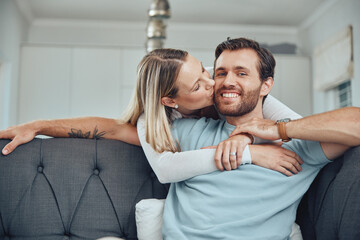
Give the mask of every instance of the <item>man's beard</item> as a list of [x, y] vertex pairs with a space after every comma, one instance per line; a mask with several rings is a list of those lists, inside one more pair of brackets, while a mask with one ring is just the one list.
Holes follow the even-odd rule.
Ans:
[[242, 102], [241, 102], [236, 105], [231, 107], [221, 102], [220, 98], [222, 98], [219, 92], [222, 90], [233, 90], [236, 88], [222, 88], [217, 91], [214, 101], [215, 101], [215, 105], [218, 110], [222, 115], [229, 116], [242, 116], [249, 113], [254, 110], [254, 109], [257, 105], [259, 99], [261, 87], [261, 85], [257, 89], [246, 92], [245, 93], [243, 89], [240, 90], [240, 95]]

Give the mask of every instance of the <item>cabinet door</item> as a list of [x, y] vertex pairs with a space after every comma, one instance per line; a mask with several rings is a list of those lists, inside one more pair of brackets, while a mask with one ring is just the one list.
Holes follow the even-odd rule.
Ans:
[[275, 56], [277, 64], [276, 63], [275, 73], [274, 86], [271, 94], [276, 97], [292, 109], [298, 113], [304, 116], [310, 115], [312, 112], [311, 101], [312, 103], [311, 87], [310, 62], [309, 58], [305, 57], [290, 56], [282, 55]]
[[120, 105], [119, 103], [120, 117], [128, 106], [130, 102], [133, 98], [135, 91], [137, 79], [137, 67], [143, 57], [146, 53], [144, 49], [138, 49], [132, 48], [134, 49], [125, 49], [121, 50], [121, 76], [120, 85], [121, 83], [120, 90]]
[[73, 78], [71, 83], [70, 100], [70, 112], [72, 116], [91, 116], [114, 117], [119, 117], [120, 82], [121, 78], [120, 73], [120, 50], [115, 49], [77, 48], [73, 50], [73, 62], [72, 66], [73, 70]]
[[70, 104], [69, 95], [71, 75], [71, 49], [58, 47], [44, 47], [24, 46], [22, 49], [20, 73], [18, 112], [18, 122], [21, 123], [27, 122], [36, 119], [44, 119], [63, 118], [69, 116], [69, 106]]

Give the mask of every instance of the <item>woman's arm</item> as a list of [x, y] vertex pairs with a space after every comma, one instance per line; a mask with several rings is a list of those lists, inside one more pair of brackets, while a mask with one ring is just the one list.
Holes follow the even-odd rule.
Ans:
[[51, 120], [39, 120], [9, 128], [0, 132], [0, 139], [12, 139], [12, 141], [3, 148], [2, 153], [6, 155], [12, 152], [19, 145], [29, 142], [37, 135], [44, 135], [54, 137], [64, 137], [87, 138], [99, 139], [100, 138], [119, 140], [136, 145], [140, 145], [140, 144], [137, 134], [136, 127], [130, 124], [119, 123], [118, 120], [114, 119], [95, 117], [84, 117], [82, 118], [63, 119]]
[[[244, 155], [247, 150], [250, 155], [249, 160], [244, 159], [240, 160], [238, 155], [239, 149], [244, 149], [240, 146], [244, 145], [244, 135], [235, 135], [221, 142], [216, 146], [206, 147], [209, 148], [216, 148], [215, 158], [215, 162], [218, 169], [222, 170], [224, 168], [227, 170], [236, 169], [241, 165], [250, 163], [256, 165], [276, 171], [280, 172], [288, 176], [292, 176], [302, 170], [301, 166], [300, 166], [303, 162], [297, 154], [291, 151], [284, 148], [280, 147], [281, 143], [265, 144], [250, 145], [246, 145], [246, 147], [243, 153]], [[236, 154], [232, 155], [231, 156], [231, 152]]]
[[179, 182], [190, 178], [196, 176], [212, 172], [217, 170], [214, 160], [215, 153], [215, 149], [197, 150], [172, 153], [174, 152], [165, 152], [159, 153], [154, 150], [151, 145], [146, 142], [145, 133], [145, 124], [144, 115], [141, 115], [137, 122], [137, 126], [138, 136], [142, 147], [150, 165], [161, 183]]
[[263, 115], [265, 119], [270, 119], [275, 121], [281, 119], [286, 118], [297, 119], [302, 118], [302, 116], [292, 110], [284, 104], [274, 97], [270, 95], [268, 95], [265, 100], [263, 106]]

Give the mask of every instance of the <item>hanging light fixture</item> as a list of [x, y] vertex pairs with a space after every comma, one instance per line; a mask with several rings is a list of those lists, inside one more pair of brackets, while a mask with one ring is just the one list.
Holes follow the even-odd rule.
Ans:
[[148, 10], [149, 20], [147, 26], [147, 36], [146, 47], [147, 53], [155, 49], [163, 47], [164, 41], [166, 38], [166, 23], [163, 21], [171, 17], [170, 11], [170, 7], [167, 0], [153, 0], [150, 7], [149, 12]]
[[147, 29], [147, 36], [149, 39], [154, 38], [158, 38], [165, 39], [166, 37], [166, 26], [163, 21], [158, 19], [152, 18], [150, 18], [148, 22]]
[[170, 8], [169, 4], [167, 0], [153, 0], [153, 2], [152, 2], [149, 10], [148, 13], [150, 17], [155, 18], [165, 19], [170, 18], [171, 14], [170, 12]]

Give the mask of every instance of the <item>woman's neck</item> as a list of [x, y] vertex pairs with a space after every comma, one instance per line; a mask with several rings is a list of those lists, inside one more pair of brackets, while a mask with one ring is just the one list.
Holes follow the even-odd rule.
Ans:
[[177, 111], [185, 118], [199, 118], [204, 117], [216, 119], [219, 119], [219, 115], [214, 105], [212, 105], [198, 110], [182, 111], [183, 112]]
[[200, 110], [190, 110], [186, 111], [182, 110], [183, 111], [177, 111], [183, 116], [181, 117], [187, 118], [200, 117]]

